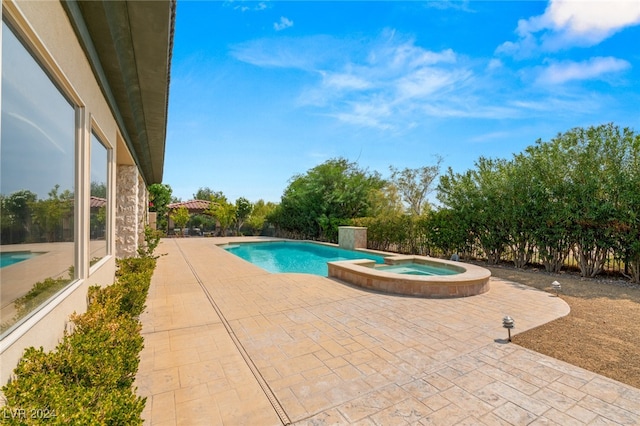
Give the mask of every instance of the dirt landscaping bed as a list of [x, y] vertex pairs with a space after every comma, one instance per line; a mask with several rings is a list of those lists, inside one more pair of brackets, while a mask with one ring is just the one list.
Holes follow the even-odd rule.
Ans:
[[561, 283], [562, 289], [559, 296], [569, 304], [571, 311], [568, 316], [528, 331], [518, 334], [516, 316], [516, 332], [513, 342], [524, 347], [600, 374], [640, 389], [640, 286], [622, 280], [602, 279], [584, 279], [573, 273], [552, 274], [536, 269], [519, 270], [509, 267], [488, 267], [493, 276], [527, 285], [553, 293], [551, 283], [555, 280]]

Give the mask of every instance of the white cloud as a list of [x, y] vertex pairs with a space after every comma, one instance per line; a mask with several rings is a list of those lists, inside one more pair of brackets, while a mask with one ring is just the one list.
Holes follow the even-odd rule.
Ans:
[[453, 9], [471, 12], [471, 10], [469, 7], [469, 0], [430, 0], [425, 3], [427, 7], [444, 10], [447, 9]]
[[[450, 49], [439, 52], [430, 51], [415, 45], [414, 39], [408, 39], [398, 36], [394, 31], [386, 30], [379, 39], [369, 41], [363, 52], [362, 43], [356, 43], [350, 55], [342, 62], [333, 63], [331, 71], [319, 71], [323, 78], [318, 86], [306, 90], [300, 100], [302, 104], [333, 109], [328, 115], [346, 123], [382, 129], [390, 129], [409, 126], [412, 114], [425, 115], [424, 103], [436, 101], [448, 91], [459, 90], [472, 75], [465, 65], [459, 65], [457, 55]], [[404, 117], [409, 117], [408, 121], [404, 123]]]
[[399, 96], [406, 99], [411, 98], [422, 98], [432, 96], [440, 91], [454, 89], [471, 77], [471, 72], [466, 70], [457, 70], [453, 71], [446, 69], [434, 68], [430, 67], [428, 68], [421, 68], [410, 74], [399, 79], [396, 83]]
[[[234, 47], [231, 53], [239, 60], [263, 67], [291, 68], [305, 71], [307, 76], [296, 100], [298, 107], [307, 108], [311, 113], [335, 119], [349, 125], [399, 132], [430, 120], [452, 118], [515, 119], [544, 114], [560, 106], [567, 111], [577, 111], [586, 108], [592, 111], [600, 107], [583, 96], [573, 96], [569, 91], [536, 93], [534, 84], [521, 88], [521, 75], [511, 71], [498, 59], [489, 61], [475, 60], [458, 55], [453, 50], [432, 51], [417, 45], [413, 39], [388, 30], [375, 39], [343, 39], [327, 36], [296, 38], [281, 37], [251, 41]], [[545, 68], [529, 70], [528, 80], [546, 84], [583, 78], [601, 78], [630, 65], [614, 58], [598, 58], [584, 63], [551, 63]]]
[[556, 0], [551, 2], [545, 13], [556, 29], [564, 29], [573, 34], [590, 38], [597, 42], [601, 41], [622, 28], [640, 23], [640, 3], [636, 0], [579, 1], [573, 0]]
[[392, 69], [401, 68], [399, 69], [413, 68], [444, 63], [455, 63], [457, 59], [455, 52], [450, 49], [446, 49], [440, 52], [429, 51], [415, 45], [414, 39], [404, 39], [393, 30], [386, 29], [382, 34], [379, 40], [371, 44], [367, 59], [368, 65], [375, 65], [384, 63], [387, 68]]
[[631, 68], [631, 64], [627, 61], [611, 57], [595, 57], [586, 61], [578, 62], [571, 61], [555, 62], [543, 69], [536, 79], [537, 83], [550, 84], [561, 84], [569, 81], [578, 80], [590, 80], [603, 78], [613, 73], [617, 73]]
[[352, 124], [359, 126], [377, 128], [383, 130], [388, 130], [394, 127], [388, 122], [388, 118], [392, 115], [393, 111], [389, 105], [383, 102], [375, 102], [375, 100], [369, 100], [364, 102], [356, 102], [350, 103], [349, 108], [344, 110], [330, 115], [345, 123]]
[[330, 87], [341, 90], [364, 90], [371, 87], [371, 82], [356, 75], [348, 73], [335, 73], [323, 71], [320, 72], [323, 77], [323, 85], [326, 87]]
[[487, 70], [491, 71], [503, 68], [504, 66], [503, 62], [500, 59], [492, 58], [487, 65]]
[[524, 100], [511, 100], [508, 105], [516, 110], [520, 111], [521, 115], [525, 115], [530, 117], [541, 116], [560, 111], [568, 115], [574, 115], [589, 114], [595, 111], [601, 110], [603, 103], [608, 101], [607, 97], [594, 93], [588, 93], [582, 94], [578, 93], [568, 94], [557, 93], [547, 96], [532, 96], [528, 99]]
[[274, 23], [273, 25], [275, 30], [277, 31], [281, 31], [288, 28], [292, 27], [294, 25], [293, 21], [292, 21], [285, 17], [281, 17], [279, 22]]
[[262, 67], [285, 68], [292, 68], [313, 71], [321, 69], [324, 64], [334, 61], [339, 54], [342, 44], [331, 36], [318, 35], [314, 36], [294, 38], [283, 37], [259, 39], [237, 44], [231, 47], [230, 54], [240, 61]]
[[265, 10], [269, 7], [266, 2], [258, 2], [258, 3], [251, 1], [240, 0], [238, 3], [236, 0], [226, 0], [224, 4], [233, 5], [234, 10], [240, 10], [241, 12], [254, 11], [260, 11]]
[[448, 118], [464, 118], [499, 119], [505, 119], [520, 118], [523, 112], [511, 106], [494, 105], [492, 101], [487, 99], [479, 100], [472, 97], [462, 96], [459, 97], [427, 103], [422, 106], [422, 111], [427, 117]]
[[624, 28], [640, 24], [640, 1], [634, 0], [551, 0], [543, 14], [519, 21], [516, 31], [519, 38], [516, 42], [507, 41], [497, 48], [497, 52], [520, 57], [527, 57], [539, 52], [551, 52], [574, 46], [594, 46]]

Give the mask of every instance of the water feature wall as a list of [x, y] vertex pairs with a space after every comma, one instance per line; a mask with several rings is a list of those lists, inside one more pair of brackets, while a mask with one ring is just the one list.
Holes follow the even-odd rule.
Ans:
[[339, 246], [344, 249], [353, 250], [360, 248], [367, 248], [367, 227], [341, 226], [338, 229], [339, 232], [338, 235]]

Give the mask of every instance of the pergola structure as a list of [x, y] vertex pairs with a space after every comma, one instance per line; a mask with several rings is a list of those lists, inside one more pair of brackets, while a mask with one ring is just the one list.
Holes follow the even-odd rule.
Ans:
[[187, 208], [190, 214], [202, 214], [210, 208], [212, 202], [204, 200], [189, 200], [191, 201], [180, 202], [168, 204], [167, 206], [170, 211], [178, 209], [182, 207]]
[[191, 200], [189, 201], [172, 203], [167, 205], [168, 209], [169, 209], [168, 226], [169, 229], [175, 229], [175, 224], [171, 218], [171, 212], [180, 208], [186, 208], [190, 215], [203, 214], [208, 214], [207, 211], [211, 208], [212, 201], [202, 200]]

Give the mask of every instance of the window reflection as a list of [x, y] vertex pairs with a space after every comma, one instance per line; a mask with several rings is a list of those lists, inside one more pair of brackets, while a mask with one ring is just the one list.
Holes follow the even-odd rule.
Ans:
[[94, 133], [91, 134], [91, 158], [90, 173], [91, 179], [90, 222], [90, 237], [91, 263], [95, 262], [107, 254], [106, 230], [107, 218], [107, 169], [108, 163], [107, 150]]
[[[0, 248], [2, 252], [1, 321], [3, 332], [35, 309], [74, 279], [74, 244], [75, 110], [6, 24], [2, 23], [2, 79], [0, 165]], [[3, 260], [16, 257], [22, 261], [8, 262]], [[38, 254], [29, 258], [28, 254]]]

